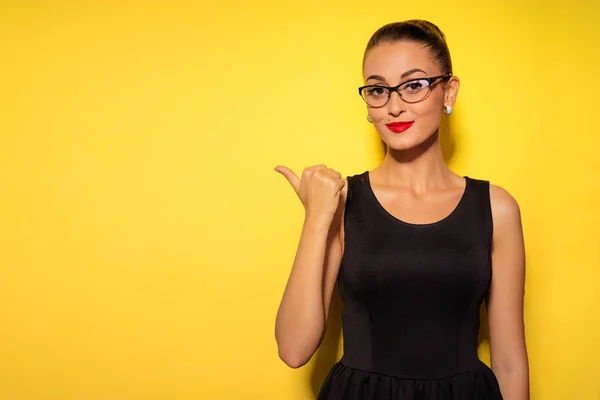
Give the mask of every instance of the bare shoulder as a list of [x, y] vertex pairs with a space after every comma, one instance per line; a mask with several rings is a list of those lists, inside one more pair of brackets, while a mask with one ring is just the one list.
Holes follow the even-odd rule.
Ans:
[[347, 178], [343, 178], [344, 184], [343, 189], [342, 187], [341, 196], [344, 204], [347, 197], [348, 189], [348, 180]]
[[338, 209], [336, 214], [339, 219], [340, 224], [343, 224], [344, 215], [346, 202], [348, 193], [348, 180], [347, 178], [343, 178], [344, 184], [343, 188], [341, 190], [339, 198], [339, 202]]
[[495, 228], [499, 228], [502, 230], [506, 229], [511, 229], [511, 227], [519, 227], [521, 222], [520, 207], [514, 196], [501, 186], [490, 184], [490, 197], [492, 213]]
[[334, 223], [337, 235], [340, 240], [341, 249], [343, 254], [344, 248], [344, 221], [345, 207], [347, 198], [348, 190], [348, 179], [343, 177], [344, 185], [340, 194], [338, 207], [335, 218]]

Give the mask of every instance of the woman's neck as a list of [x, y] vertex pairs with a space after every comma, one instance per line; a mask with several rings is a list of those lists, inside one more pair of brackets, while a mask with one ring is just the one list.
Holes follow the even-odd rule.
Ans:
[[434, 187], [447, 186], [452, 186], [457, 177], [454, 173], [450, 171], [444, 159], [439, 140], [439, 131], [436, 131], [433, 135], [420, 145], [412, 149], [397, 151], [389, 148], [382, 163], [373, 171], [377, 181], [386, 185], [408, 187], [417, 192], [422, 192]]

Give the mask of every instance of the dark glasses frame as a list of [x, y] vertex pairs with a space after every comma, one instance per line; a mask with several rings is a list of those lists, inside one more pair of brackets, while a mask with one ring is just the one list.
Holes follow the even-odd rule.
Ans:
[[[405, 81], [393, 87], [378, 84], [372, 85], [367, 85], [359, 87], [358, 90], [360, 96], [370, 107], [375, 108], [380, 108], [386, 106], [390, 100], [392, 92], [397, 92], [401, 100], [409, 104], [414, 104], [423, 101], [428, 95], [431, 90], [432, 86], [436, 81], [440, 80], [444, 81], [452, 77], [452, 74], [446, 74], [432, 77], [428, 77], [416, 78]], [[423, 80], [428, 81], [429, 85], [427, 88], [427, 93], [424, 94], [423, 98], [417, 101], [407, 101], [403, 98], [401, 93], [399, 92], [399, 88], [411, 82]], [[364, 90], [370, 88], [380, 88], [388, 90], [388, 99], [383, 105], [379, 106], [373, 106], [368, 103], [362, 94], [363, 90]]]

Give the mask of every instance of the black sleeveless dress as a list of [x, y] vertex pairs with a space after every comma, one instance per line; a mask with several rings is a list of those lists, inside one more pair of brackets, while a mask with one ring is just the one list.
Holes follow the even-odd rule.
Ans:
[[438, 222], [427, 224], [413, 224], [401, 221], [386, 211], [373, 194], [368, 172], [348, 177], [348, 192], [345, 211], [345, 248], [338, 278], [339, 290], [343, 305], [344, 356], [332, 368], [321, 389], [317, 400], [461, 400], [502, 399], [497, 380], [492, 370], [478, 358], [479, 308], [489, 292], [492, 274], [491, 264], [492, 220], [489, 191], [489, 182], [466, 177], [466, 187], [460, 202], [450, 215]]

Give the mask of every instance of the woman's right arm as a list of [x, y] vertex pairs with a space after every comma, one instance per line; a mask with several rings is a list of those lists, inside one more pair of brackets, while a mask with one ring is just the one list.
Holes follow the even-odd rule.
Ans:
[[296, 255], [277, 315], [275, 333], [280, 358], [290, 367], [297, 368], [307, 363], [318, 348], [325, 332], [332, 296], [342, 257], [342, 225], [345, 200], [346, 184], [339, 173], [322, 165], [305, 169], [300, 180], [290, 169], [283, 167], [277, 167], [277, 171], [283, 174], [293, 187], [305, 207], [305, 218]]

